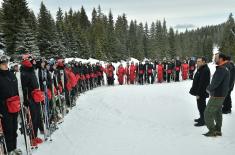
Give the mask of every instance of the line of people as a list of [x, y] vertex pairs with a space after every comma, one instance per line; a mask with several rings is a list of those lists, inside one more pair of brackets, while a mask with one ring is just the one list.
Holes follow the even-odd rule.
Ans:
[[116, 74], [118, 78], [118, 81], [120, 85], [127, 84], [135, 84], [137, 83], [142, 85], [146, 83], [148, 84], [152, 84], [156, 82], [161, 83], [165, 81], [169, 83], [169, 82], [173, 81], [177, 82], [180, 81], [180, 74], [181, 72], [182, 80], [193, 79], [194, 72], [196, 68], [195, 60], [191, 59], [188, 63], [185, 59], [182, 63], [178, 58], [175, 60], [173, 59], [170, 61], [163, 60], [163, 62], [159, 61], [151, 62], [149, 61], [141, 62], [134, 64], [134, 62], [131, 62], [131, 64], [127, 63], [125, 67], [123, 64], [120, 64], [117, 69]]
[[[17, 155], [23, 154], [21, 150], [17, 148], [17, 136], [18, 124], [20, 124], [19, 129], [24, 136], [26, 150], [27, 154], [31, 154], [32, 150], [38, 147], [38, 145], [50, 139], [51, 141], [51, 134], [58, 128], [58, 124], [62, 123], [64, 116], [68, 113], [70, 109], [76, 105], [76, 101], [79, 94], [100, 86], [104, 85], [104, 72], [108, 75], [110, 71], [106, 69], [99, 63], [94, 64], [78, 62], [74, 61], [67, 63], [62, 59], [55, 60], [53, 59], [47, 60], [43, 58], [39, 59], [35, 59], [31, 54], [24, 54], [21, 59], [20, 63], [14, 63], [10, 69], [9, 66], [9, 58], [5, 55], [0, 56], [0, 114], [1, 120], [0, 133], [1, 143], [3, 139], [3, 145], [2, 154]], [[44, 139], [39, 136], [39, 132], [43, 135]], [[111, 78], [108, 78], [111, 85], [112, 83]], [[18, 116], [22, 119], [18, 121]]]

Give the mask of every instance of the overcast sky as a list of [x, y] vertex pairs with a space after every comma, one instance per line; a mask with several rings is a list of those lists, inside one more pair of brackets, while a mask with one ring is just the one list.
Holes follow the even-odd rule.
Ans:
[[[75, 10], [80, 9], [83, 4], [89, 18], [91, 15], [92, 9], [100, 4], [102, 9], [105, 14], [111, 9], [113, 13], [115, 18], [120, 14], [125, 13], [127, 14], [128, 20], [132, 19], [136, 19], [137, 21], [146, 22], [146, 21], [150, 24], [158, 19], [163, 20], [161, 19], [166, 18], [167, 23], [168, 27], [171, 26], [173, 27], [177, 25], [193, 25], [196, 27], [221, 23], [227, 20], [229, 13], [235, 13], [235, 0], [43, 0], [47, 7], [51, 12], [54, 17], [59, 6], [65, 11], [71, 7]], [[39, 10], [41, 0], [28, 0], [29, 8], [33, 9], [37, 15]]]

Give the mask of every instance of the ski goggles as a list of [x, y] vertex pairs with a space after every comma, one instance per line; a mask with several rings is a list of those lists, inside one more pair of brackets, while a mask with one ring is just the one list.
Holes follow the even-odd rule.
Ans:
[[1, 56], [0, 57], [0, 64], [8, 63], [9, 61], [9, 57], [5, 55]]

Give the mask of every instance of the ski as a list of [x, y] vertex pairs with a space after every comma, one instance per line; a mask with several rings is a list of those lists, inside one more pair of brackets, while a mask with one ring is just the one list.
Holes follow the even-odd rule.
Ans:
[[28, 155], [32, 155], [32, 151], [30, 145], [31, 147], [31, 142], [32, 140], [30, 138], [30, 133], [31, 131], [29, 127], [29, 121], [26, 116], [26, 112], [25, 108], [23, 104], [24, 100], [23, 96], [23, 92], [20, 78], [21, 76], [20, 77], [20, 72], [17, 72], [18, 76], [15, 77], [17, 77], [18, 85], [18, 90], [20, 98], [21, 106], [20, 110], [21, 124], [22, 125], [21, 130], [22, 134], [23, 132], [25, 145], [26, 153]]

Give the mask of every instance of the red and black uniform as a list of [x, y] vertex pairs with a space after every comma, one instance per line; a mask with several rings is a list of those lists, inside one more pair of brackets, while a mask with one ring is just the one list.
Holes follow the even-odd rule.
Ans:
[[[74, 95], [72, 91], [72, 89], [73, 91], [76, 86], [77, 82], [77, 80], [75, 74], [73, 72], [71, 67], [65, 67], [65, 71], [64, 69], [65, 73], [66, 81], [65, 87], [66, 85], [66, 95], [67, 97], [66, 102], [68, 106], [70, 106], [74, 103], [71, 102], [75, 101], [73, 99]], [[72, 95], [71, 93], [72, 92]]]
[[160, 83], [164, 82], [163, 81], [164, 67], [162, 64], [158, 64], [157, 69], [157, 73], [158, 77], [157, 75], [158, 81]]
[[178, 82], [179, 80], [180, 71], [181, 67], [181, 62], [178, 60], [176, 60], [175, 63], [175, 81]]
[[123, 85], [124, 82], [125, 70], [123, 66], [120, 66], [117, 71], [118, 81], [120, 85]]
[[107, 78], [108, 85], [114, 85], [114, 73], [113, 73], [115, 70], [114, 66], [111, 64], [110, 63], [107, 67], [106, 71], [107, 77]]
[[130, 69], [130, 84], [134, 84], [135, 83], [136, 73], [136, 68], [134, 64], [131, 64]]
[[125, 83], [128, 84], [130, 83], [130, 66], [128, 64], [125, 68], [125, 73], [126, 77], [125, 81], [126, 79]]
[[181, 69], [182, 67], [181, 71], [182, 69], [182, 79], [184, 80], [188, 79], [189, 65], [187, 63], [183, 63]]
[[169, 83], [171, 80], [172, 72], [173, 74], [174, 64], [170, 62], [169, 62], [167, 66], [167, 72], [166, 70], [167, 74], [167, 82]]
[[144, 79], [145, 66], [144, 65], [140, 63], [138, 68], [139, 82], [142, 86], [143, 85]]
[[[0, 110], [1, 120], [4, 136], [5, 134], [5, 138], [7, 149], [7, 151], [10, 152], [16, 149], [17, 141], [17, 129], [18, 129], [17, 125], [17, 121], [18, 113], [20, 109], [20, 101], [18, 93], [18, 85], [16, 77], [13, 73], [8, 70], [6, 71], [0, 70]], [[8, 101], [14, 101], [14, 103]]]
[[167, 72], [168, 64], [165, 60], [163, 63], [163, 80], [166, 81], [167, 81]]
[[40, 101], [41, 103], [44, 99], [43, 92], [42, 93], [39, 89], [39, 85], [38, 80], [35, 73], [32, 63], [28, 60], [23, 60], [22, 63], [21, 70], [20, 68], [21, 74], [21, 81], [23, 93], [24, 101], [24, 105], [27, 107], [29, 107], [32, 120], [33, 128], [33, 137], [35, 140], [39, 138], [37, 138], [39, 126], [41, 122], [40, 121]]
[[[145, 82], [150, 83], [150, 81], [152, 85], [154, 83], [154, 79], [153, 72], [154, 68], [152, 64], [147, 62], [144, 67], [145, 69]], [[151, 77], [151, 82], [150, 80]]]
[[190, 60], [188, 66], [189, 64], [189, 77], [192, 81], [193, 80], [194, 72], [196, 69], [196, 64], [194, 60]]

